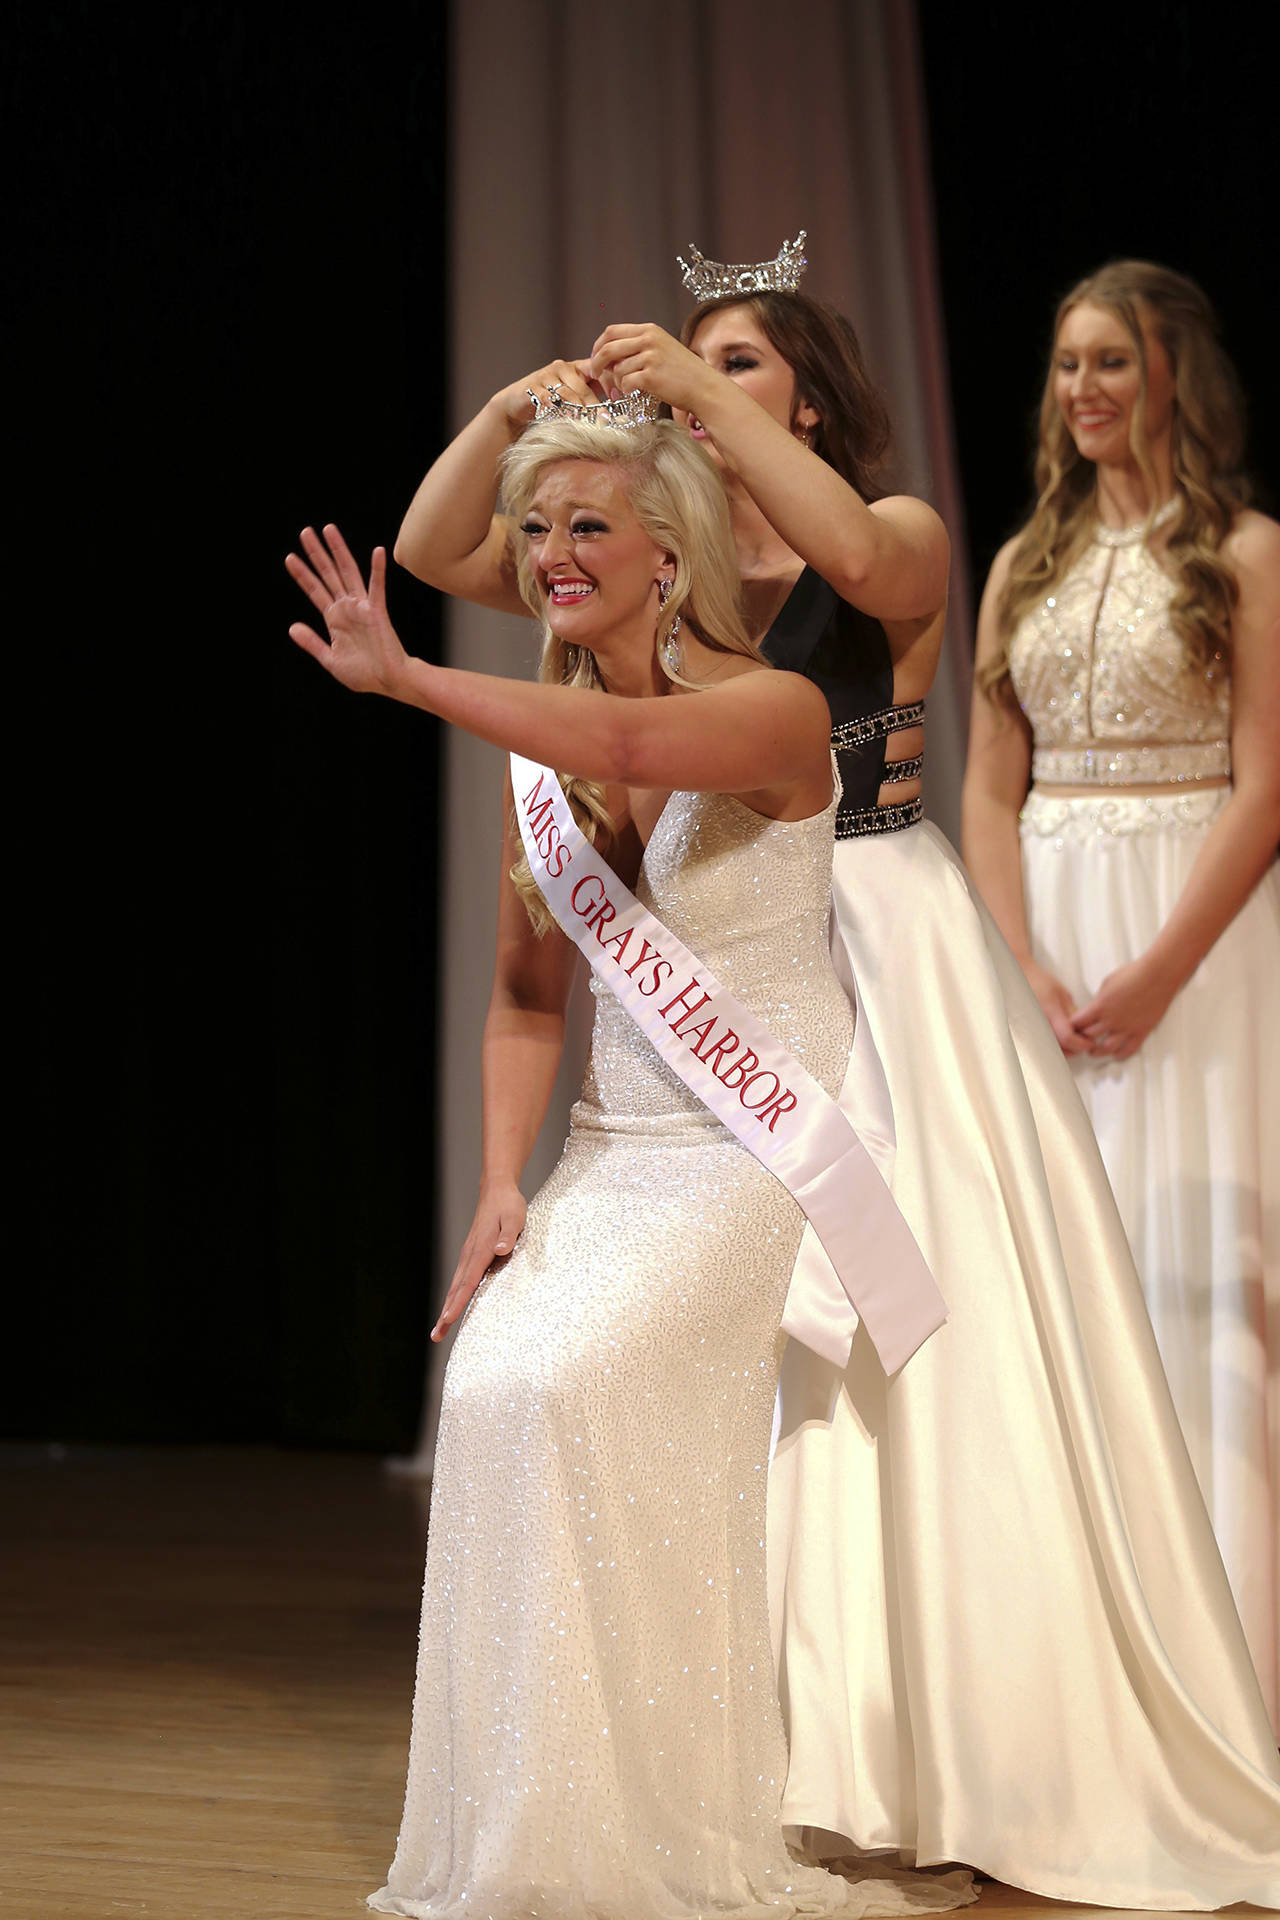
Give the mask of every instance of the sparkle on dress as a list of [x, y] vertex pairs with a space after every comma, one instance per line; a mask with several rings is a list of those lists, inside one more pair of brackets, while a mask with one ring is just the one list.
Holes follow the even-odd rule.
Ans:
[[1151, 783], [1179, 783], [1230, 774], [1230, 679], [1227, 659], [1216, 650], [1204, 666], [1195, 664], [1168, 617], [1175, 584], [1146, 546], [1142, 528], [1116, 530], [1097, 527], [1092, 543], [1045, 600], [1019, 622], [1008, 651], [1014, 691], [1034, 733], [1032, 776], [1035, 783], [1116, 786]]
[[[460, 1330], [447, 1370], [433, 1497], [408, 1786], [397, 1855], [377, 1909], [432, 1920], [696, 1920], [764, 1920], [890, 1910], [864, 1889], [789, 1857], [778, 1812], [787, 1759], [770, 1643], [764, 1541], [769, 1444], [782, 1339], [778, 1327], [804, 1220], [787, 1190], [701, 1105], [607, 990], [599, 990], [587, 1078], [561, 1162], [532, 1204], [517, 1251], [486, 1278]], [[636, 894], [835, 1094], [848, 1058], [853, 1018], [829, 962], [828, 925], [835, 802], [807, 822], [770, 822], [727, 796], [673, 794], [646, 850]], [[951, 1908], [972, 1895], [939, 1882], [929, 1904]]]

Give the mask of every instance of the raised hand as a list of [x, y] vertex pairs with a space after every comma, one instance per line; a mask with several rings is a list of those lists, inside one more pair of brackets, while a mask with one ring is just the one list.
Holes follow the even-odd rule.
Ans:
[[1107, 975], [1090, 1003], [1073, 1014], [1070, 1024], [1092, 1053], [1126, 1060], [1135, 1053], [1163, 1017], [1178, 988], [1161, 974], [1144, 955]]
[[352, 691], [392, 694], [407, 656], [387, 614], [385, 595], [386, 552], [380, 545], [373, 550], [368, 587], [338, 528], [331, 524], [324, 528], [323, 540], [311, 527], [303, 530], [300, 538], [308, 560], [291, 553], [285, 559], [286, 570], [325, 620], [328, 640], [300, 621], [289, 628], [291, 639]]
[[480, 1283], [495, 1262], [510, 1256], [524, 1226], [527, 1208], [523, 1195], [514, 1186], [488, 1193], [482, 1192], [472, 1224], [450, 1283], [445, 1302], [431, 1336], [432, 1341], [441, 1341], [451, 1325], [460, 1319]]
[[589, 367], [602, 388], [627, 393], [641, 389], [683, 412], [699, 413], [699, 401], [707, 392], [708, 381], [720, 378], [701, 359], [663, 329], [652, 323], [611, 323], [594, 342]]

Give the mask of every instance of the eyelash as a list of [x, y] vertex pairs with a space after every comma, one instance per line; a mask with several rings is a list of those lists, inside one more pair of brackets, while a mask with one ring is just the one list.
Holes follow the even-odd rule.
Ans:
[[[581, 520], [571, 524], [570, 531], [573, 536], [591, 535], [607, 532], [607, 525], [597, 520]], [[544, 536], [551, 530], [545, 525], [526, 520], [521, 524], [520, 531], [527, 537], [532, 539]]]
[[751, 369], [759, 363], [748, 355], [730, 355], [724, 362], [724, 370], [728, 372]]

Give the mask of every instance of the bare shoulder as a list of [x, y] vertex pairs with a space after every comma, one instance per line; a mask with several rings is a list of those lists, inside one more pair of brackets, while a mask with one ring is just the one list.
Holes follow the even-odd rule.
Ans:
[[987, 580], [987, 590], [1001, 591], [1007, 581], [1014, 553], [1022, 538], [1022, 530], [1018, 531], [1001, 545], [992, 561]]
[[1254, 509], [1244, 509], [1237, 516], [1222, 546], [1222, 552], [1241, 580], [1242, 587], [1250, 580], [1260, 584], [1269, 579], [1280, 587], [1280, 522]]
[[814, 694], [825, 707], [825, 700], [812, 681], [802, 674], [771, 665], [768, 661], [745, 655], [734, 656], [731, 664], [716, 683], [719, 687], [734, 690], [747, 698], [764, 701], [773, 700], [809, 702]]
[[830, 728], [830, 712], [825, 697], [817, 686], [802, 674], [774, 667], [763, 661], [742, 658], [734, 661], [733, 669], [715, 682], [717, 694], [736, 703], [743, 714], [783, 716], [789, 726], [814, 729], [826, 736]]

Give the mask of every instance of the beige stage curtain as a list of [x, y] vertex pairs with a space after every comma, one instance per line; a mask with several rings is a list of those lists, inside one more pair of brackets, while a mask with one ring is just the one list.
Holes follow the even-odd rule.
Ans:
[[[710, 257], [748, 262], [772, 256], [783, 239], [808, 230], [806, 289], [852, 317], [895, 420], [897, 486], [932, 500], [953, 534], [952, 629], [928, 716], [926, 800], [931, 817], [955, 837], [968, 695], [970, 618], [934, 252], [927, 142], [912, 0], [649, 0], [587, 12], [554, 0], [459, 0], [454, 9], [451, 140], [453, 416], [459, 426], [500, 386], [557, 355], [583, 355], [609, 320], [652, 320], [674, 330], [690, 304], [673, 262], [692, 240]], [[447, 742], [443, 876], [449, 916], [441, 976], [437, 1292], [442, 1293], [471, 1220], [479, 1173], [479, 1054], [494, 932], [502, 756], [455, 732]], [[532, 672], [537, 650], [530, 624], [455, 604], [447, 616], [451, 662], [515, 676]], [[531, 1194], [557, 1159], [582, 1066], [587, 995], [577, 989], [564, 1068], [525, 1185]], [[444, 1350], [432, 1350], [421, 1441], [410, 1468], [430, 1472]]]

